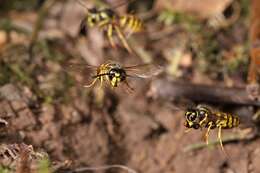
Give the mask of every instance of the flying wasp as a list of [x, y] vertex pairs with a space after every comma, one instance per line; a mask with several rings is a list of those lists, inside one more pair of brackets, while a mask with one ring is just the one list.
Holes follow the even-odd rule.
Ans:
[[[132, 14], [118, 15], [113, 9], [109, 8], [99, 9], [95, 7], [90, 9], [85, 6], [80, 0], [77, 0], [83, 7], [87, 9], [87, 12], [81, 23], [81, 29], [87, 30], [87, 27], [97, 27], [104, 31], [105, 31], [106, 35], [111, 46], [115, 49], [116, 45], [113, 37], [114, 33], [116, 34], [123, 45], [128, 51], [128, 52], [132, 53], [133, 51], [129, 45], [127, 41], [127, 37], [134, 33], [140, 32], [144, 30], [144, 25], [141, 19]], [[113, 8], [116, 8], [120, 6], [124, 4], [120, 4], [117, 6]]]
[[[79, 67], [84, 68], [84, 71], [88, 71], [83, 74], [86, 79], [88, 78], [89, 83], [87, 84], [82, 85], [87, 88], [93, 87], [99, 80], [100, 82], [100, 88], [102, 87], [104, 83], [105, 83], [114, 88], [118, 87], [121, 84], [125, 84], [123, 85], [127, 87], [128, 91], [133, 91], [134, 89], [129, 85], [128, 80], [130, 78], [137, 78], [141, 79], [150, 78], [157, 75], [161, 72], [162, 72], [162, 68], [159, 66], [152, 63], [136, 65], [132, 66], [123, 66], [120, 64], [116, 62], [108, 62], [98, 66], [94, 66], [86, 64], [70, 64], [71, 67], [75, 67], [77, 68]], [[92, 70], [93, 74], [89, 75], [91, 72]]]
[[218, 138], [222, 151], [224, 151], [223, 143], [222, 141], [221, 130], [224, 129], [229, 129], [237, 127], [240, 123], [240, 122], [239, 118], [235, 115], [227, 113], [216, 111], [208, 107], [200, 105], [198, 105], [198, 106], [194, 108], [189, 108], [185, 113], [186, 122], [185, 120], [185, 126], [190, 129], [201, 129], [206, 128], [207, 130], [205, 134], [206, 143], [208, 144], [208, 139], [210, 130], [213, 129], [218, 128]]

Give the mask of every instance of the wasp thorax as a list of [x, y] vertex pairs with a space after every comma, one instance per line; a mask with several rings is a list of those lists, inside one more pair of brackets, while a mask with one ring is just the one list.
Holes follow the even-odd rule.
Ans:
[[100, 11], [100, 15], [102, 19], [111, 18], [112, 18], [117, 15], [116, 14], [113, 10], [107, 8], [105, 9], [104, 9]]
[[121, 80], [119, 81], [124, 81], [126, 78], [126, 73], [124, 69], [120, 68], [113, 68], [111, 69], [110, 69], [108, 74], [109, 80], [113, 80], [115, 78]]
[[200, 122], [202, 120], [210, 114], [210, 110], [205, 107], [199, 107], [197, 111], [198, 113], [197, 112]]

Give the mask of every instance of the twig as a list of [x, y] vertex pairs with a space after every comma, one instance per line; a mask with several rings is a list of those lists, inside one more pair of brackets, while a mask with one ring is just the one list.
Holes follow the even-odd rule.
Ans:
[[78, 168], [73, 171], [67, 173], [75, 173], [89, 171], [105, 170], [113, 168], [116, 168], [123, 169], [129, 172], [130, 173], [136, 173], [138, 172], [128, 167], [123, 165], [119, 165], [115, 164], [116, 165], [107, 165], [95, 167], [86, 167]]
[[[248, 136], [250, 135], [245, 134], [241, 133], [243, 134], [238, 133], [240, 134], [231, 135], [223, 138], [223, 143], [228, 143], [238, 141], [244, 140], [249, 141], [254, 139], [260, 136], [256, 133], [253, 133], [255, 134]], [[194, 151], [192, 150], [197, 150], [210, 146], [214, 145], [218, 145], [219, 144], [219, 140], [214, 140], [210, 142], [209, 143], [207, 146], [206, 142], [201, 142], [189, 145], [183, 148], [184, 153], [185, 152]]]
[[248, 82], [251, 84], [257, 84], [257, 80], [260, 64], [260, 57], [259, 59], [260, 51], [260, 28], [259, 30], [260, 22], [260, 1], [256, 0], [252, 0], [251, 3], [251, 13], [250, 30], [249, 37], [251, 45], [250, 50], [250, 58], [251, 60], [248, 72]]
[[[202, 142], [196, 143], [189, 145], [184, 148], [183, 149], [184, 152], [188, 152], [190, 151], [197, 150], [210, 146], [217, 145], [219, 144], [219, 140], [215, 140], [210, 142], [209, 143], [207, 146], [206, 142]], [[240, 139], [240, 136], [233, 135], [223, 138], [223, 143], [233, 142]]]
[[179, 101], [183, 99], [186, 100], [190, 100], [194, 102], [218, 103], [224, 104], [245, 105], [260, 106], [260, 100], [252, 100], [248, 94], [245, 88], [236, 88], [222, 87], [214, 85], [210, 86], [211, 85], [206, 85], [194, 84], [186, 82], [171, 82], [164, 79], [159, 79], [161, 80], [156, 80], [152, 83], [150, 91], [148, 93], [149, 96], [155, 99], [164, 99], [168, 101]]

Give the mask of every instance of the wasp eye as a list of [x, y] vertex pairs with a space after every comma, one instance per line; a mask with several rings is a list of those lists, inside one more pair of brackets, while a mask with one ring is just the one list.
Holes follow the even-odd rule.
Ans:
[[110, 80], [112, 80], [115, 76], [116, 72], [114, 70], [110, 70], [108, 75]]
[[93, 17], [92, 19], [91, 17], [91, 21], [92, 23], [96, 23], [96, 18]]
[[197, 115], [195, 112], [190, 112], [186, 113], [186, 116], [189, 121], [194, 121], [196, 119]]
[[206, 112], [202, 110], [200, 112], [199, 110], [199, 115], [205, 115]]
[[110, 80], [111, 80], [115, 77], [119, 78], [121, 76], [120, 69], [119, 69], [114, 68], [110, 70], [108, 74]]

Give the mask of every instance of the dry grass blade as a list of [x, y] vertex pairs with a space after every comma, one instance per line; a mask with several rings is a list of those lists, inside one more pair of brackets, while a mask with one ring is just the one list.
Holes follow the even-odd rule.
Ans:
[[194, 84], [186, 82], [171, 82], [164, 79], [160, 79], [153, 82], [151, 88], [148, 95], [154, 98], [158, 98], [165, 99], [171, 101], [176, 101], [180, 98], [190, 100], [196, 102], [219, 103], [224, 104], [245, 105], [249, 105], [260, 106], [260, 101], [254, 100], [248, 97], [248, 93], [247, 93], [245, 88], [235, 88], [216, 86]]
[[77, 173], [87, 171], [91, 171], [106, 170], [116, 168], [125, 170], [129, 173], [136, 173], [138, 172], [128, 167], [123, 165], [119, 165], [115, 164], [116, 165], [108, 165], [93, 167], [84, 167], [76, 169], [73, 171], [68, 173]]
[[[227, 143], [239, 141], [248, 141], [253, 140], [259, 136], [256, 132], [252, 132], [251, 129], [246, 129], [237, 134], [227, 136], [223, 138], [223, 143]], [[208, 143], [208, 144], [204, 142], [195, 143], [187, 146], [183, 148], [184, 153], [185, 152], [189, 152], [190, 151], [202, 149], [209, 146], [215, 145], [219, 145], [219, 140], [214, 140]]]

